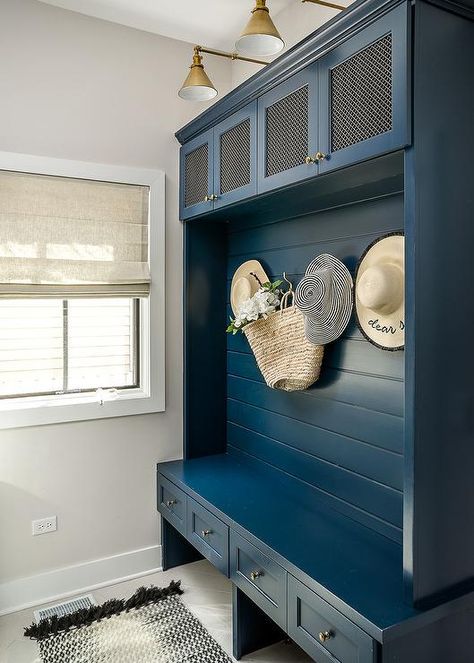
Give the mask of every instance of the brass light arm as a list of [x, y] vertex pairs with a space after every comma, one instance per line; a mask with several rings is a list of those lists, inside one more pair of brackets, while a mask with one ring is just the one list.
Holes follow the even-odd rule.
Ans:
[[302, 0], [303, 3], [310, 2], [326, 7], [327, 7], [341, 11], [345, 10], [347, 7], [324, 0]]
[[205, 47], [198, 45], [194, 49], [197, 54], [204, 53], [227, 58], [233, 60], [239, 60], [252, 63], [264, 65], [270, 64], [268, 62], [239, 55], [238, 53], [232, 52], [227, 52], [213, 49]]

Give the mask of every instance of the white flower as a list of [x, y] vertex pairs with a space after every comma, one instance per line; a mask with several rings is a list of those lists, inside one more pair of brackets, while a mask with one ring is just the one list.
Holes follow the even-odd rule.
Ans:
[[260, 318], [267, 318], [269, 314], [273, 313], [280, 305], [280, 298], [283, 292], [277, 288], [273, 292], [261, 287], [252, 297], [240, 303], [235, 319], [231, 322], [230, 331], [233, 327], [234, 333], [249, 323], [257, 320]]
[[254, 321], [258, 319], [259, 315], [259, 307], [254, 295], [254, 297], [251, 298], [242, 302], [239, 308], [237, 317], [239, 317], [243, 320], [250, 321]]
[[279, 304], [279, 300], [277, 296], [273, 293], [269, 291], [260, 289], [253, 297], [256, 303], [258, 310], [261, 315], [266, 316], [270, 313], [274, 311]]

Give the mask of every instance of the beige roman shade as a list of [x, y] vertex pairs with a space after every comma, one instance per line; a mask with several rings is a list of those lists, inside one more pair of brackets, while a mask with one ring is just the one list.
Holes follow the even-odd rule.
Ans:
[[150, 287], [150, 275], [148, 257], [149, 187], [142, 186], [2, 171], [0, 171], [0, 297], [59, 297], [63, 298], [105, 296], [147, 297]]

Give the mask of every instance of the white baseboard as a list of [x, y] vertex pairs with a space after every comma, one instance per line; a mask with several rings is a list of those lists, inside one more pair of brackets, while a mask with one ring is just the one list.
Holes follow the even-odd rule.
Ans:
[[100, 588], [108, 585], [133, 579], [145, 575], [151, 574], [161, 570], [161, 546], [156, 545], [53, 570], [48, 572], [0, 584], [0, 616], [50, 602], [60, 600], [66, 597]]

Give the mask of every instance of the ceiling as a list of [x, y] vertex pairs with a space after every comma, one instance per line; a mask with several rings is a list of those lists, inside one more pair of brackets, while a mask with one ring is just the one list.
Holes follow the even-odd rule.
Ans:
[[[254, 5], [253, 0], [39, 0], [45, 3], [91, 16], [184, 41], [203, 44], [215, 48], [232, 49], [237, 36], [243, 28]], [[268, 5], [273, 16], [292, 3], [297, 3], [299, 0], [268, 0]]]

